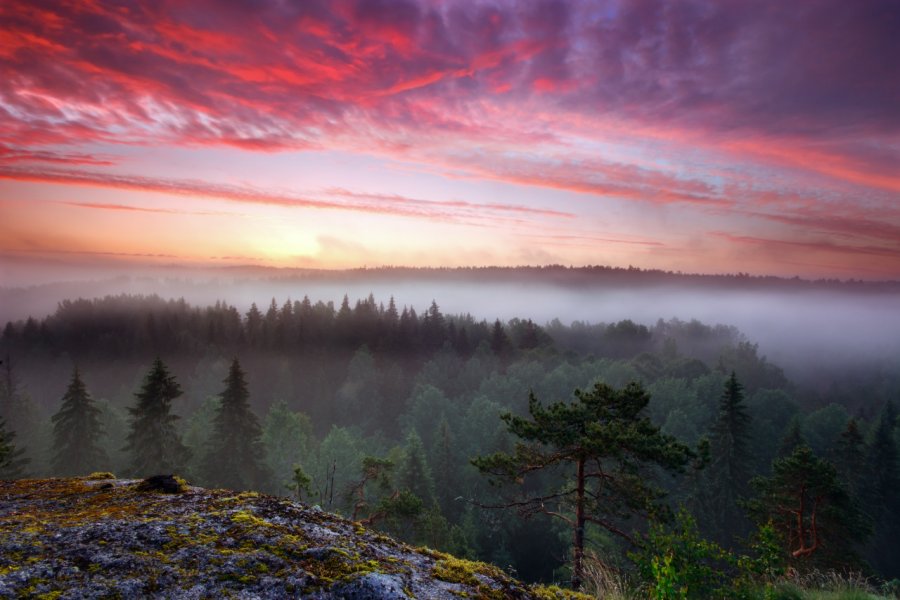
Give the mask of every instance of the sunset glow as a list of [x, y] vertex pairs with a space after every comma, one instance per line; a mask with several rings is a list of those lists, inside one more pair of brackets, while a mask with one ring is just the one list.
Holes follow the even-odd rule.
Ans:
[[315, 267], [600, 264], [697, 272], [875, 279], [900, 278], [900, 12], [894, 1], [743, 1], [451, 2], [442, 0], [258, 2], [42, 2], [9, 0], [0, 4], [0, 278], [10, 278], [14, 265], [68, 264]]

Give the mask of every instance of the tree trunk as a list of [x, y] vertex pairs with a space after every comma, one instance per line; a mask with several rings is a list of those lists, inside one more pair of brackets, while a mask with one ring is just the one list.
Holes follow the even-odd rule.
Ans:
[[585, 510], [584, 506], [585, 496], [585, 458], [579, 457], [577, 464], [577, 478], [574, 533], [573, 546], [573, 574], [571, 584], [573, 589], [577, 590], [581, 588], [583, 573], [583, 565], [585, 518]]

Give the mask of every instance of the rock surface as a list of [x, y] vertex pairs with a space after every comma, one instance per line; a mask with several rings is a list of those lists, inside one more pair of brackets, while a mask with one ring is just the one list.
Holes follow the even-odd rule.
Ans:
[[0, 598], [32, 597], [50, 599], [89, 598], [299, 598], [364, 600], [443, 599], [464, 598], [561, 600], [580, 596], [555, 588], [525, 586], [491, 565], [461, 560], [429, 549], [416, 549], [337, 516], [284, 499], [249, 492], [241, 493], [184, 486], [174, 494], [145, 488], [139, 480], [119, 480], [103, 474], [86, 478], [0, 481]]

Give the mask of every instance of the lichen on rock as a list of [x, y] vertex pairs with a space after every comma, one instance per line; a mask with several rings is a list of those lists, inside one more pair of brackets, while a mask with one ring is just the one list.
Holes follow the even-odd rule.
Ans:
[[[416, 549], [336, 516], [289, 500], [250, 492], [238, 493], [192, 487], [173, 477], [178, 493], [155, 493], [144, 481], [103, 478], [97, 474], [85, 478], [0, 481], [0, 598], [40, 597], [49, 598], [303, 598], [364, 600], [443, 599], [469, 598], [524, 599], [548, 597], [541, 588], [531, 588], [511, 578], [494, 566], [462, 560], [426, 549]], [[561, 590], [560, 600], [576, 596]], [[165, 480], [164, 487], [175, 489]]]

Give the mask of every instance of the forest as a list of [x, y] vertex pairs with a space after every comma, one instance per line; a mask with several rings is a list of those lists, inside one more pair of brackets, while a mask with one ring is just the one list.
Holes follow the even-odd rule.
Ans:
[[63, 301], [52, 315], [8, 322], [0, 335], [0, 478], [83, 475], [100, 470], [136, 478], [171, 471], [200, 486], [252, 490], [298, 498], [409, 542], [492, 563], [527, 581], [555, 582], [597, 592], [611, 576], [655, 591], [657, 598], [735, 596], [787, 573], [856, 573], [895, 593], [900, 575], [900, 430], [895, 402], [900, 396], [900, 369], [878, 368], [815, 385], [795, 382], [762, 354], [753, 340], [733, 326], [669, 319], [646, 325], [628, 319], [605, 323], [486, 319], [442, 312], [437, 298], [425, 307], [405, 306], [371, 295], [337, 304], [309, 299], [262, 301], [244, 312], [223, 301], [206, 307], [153, 296], [122, 295]]

